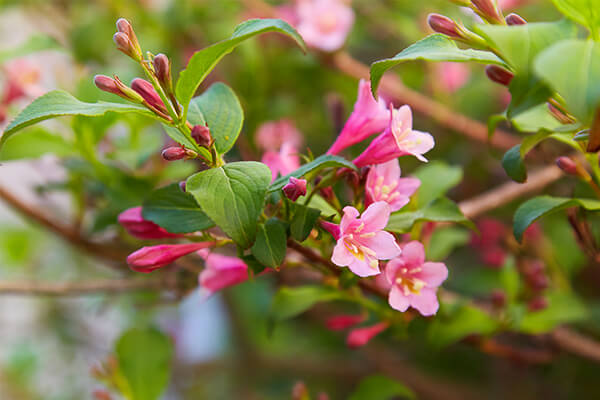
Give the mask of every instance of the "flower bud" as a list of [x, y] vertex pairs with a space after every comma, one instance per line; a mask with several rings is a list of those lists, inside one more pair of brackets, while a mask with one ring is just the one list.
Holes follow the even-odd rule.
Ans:
[[125, 53], [136, 60], [140, 61], [142, 58], [142, 52], [136, 35], [130, 23], [127, 19], [123, 18], [119, 18], [116, 23], [117, 33], [121, 33], [127, 36], [128, 41], [131, 45], [132, 54]]
[[527, 21], [523, 18], [517, 14], [513, 13], [512, 13], [507, 16], [506, 16], [505, 20], [507, 24], [512, 26], [517, 25], [522, 25], [527, 24]]
[[505, 86], [508, 86], [512, 80], [514, 76], [514, 74], [507, 70], [496, 65], [488, 65], [485, 69], [486, 74], [491, 81], [498, 83]]
[[138, 53], [137, 53], [135, 48], [127, 35], [121, 32], [118, 32], [113, 35], [113, 40], [118, 50], [122, 52], [135, 60], [140, 61], [142, 56]]
[[127, 256], [127, 262], [131, 269], [138, 272], [148, 273], [154, 270], [170, 264], [179, 258], [196, 251], [214, 246], [216, 242], [201, 242], [197, 243], [178, 244], [166, 245], [160, 245], [143, 247]]
[[187, 155], [186, 149], [185, 149], [181, 147], [177, 147], [173, 146], [174, 147], [169, 147], [163, 150], [161, 154], [163, 159], [167, 161], [173, 161], [180, 160], [186, 157]]
[[350, 314], [351, 315], [344, 314], [333, 316], [327, 319], [325, 323], [327, 329], [334, 331], [339, 331], [344, 330], [358, 324], [362, 322], [366, 319], [365, 315], [360, 314], [356, 315]]
[[561, 156], [556, 159], [556, 164], [561, 170], [567, 174], [578, 176], [579, 174], [575, 161], [570, 158], [565, 156]]
[[483, 18], [487, 21], [491, 23], [500, 24], [504, 24], [504, 20], [501, 15], [500, 11], [496, 5], [495, 0], [471, 0], [472, 5], [476, 8], [476, 12]]
[[210, 147], [212, 143], [212, 137], [210, 133], [210, 129], [206, 126], [202, 125], [195, 125], [191, 131], [191, 135], [198, 145], [205, 147]]
[[142, 239], [158, 239], [179, 237], [180, 235], [171, 233], [152, 222], [143, 218], [142, 213], [142, 207], [134, 207], [126, 210], [119, 214], [118, 219], [119, 224], [123, 226], [127, 231], [128, 233], [137, 238]]
[[186, 181], [180, 181], [178, 185], [179, 185], [179, 187], [182, 192], [186, 192]]
[[540, 296], [534, 298], [528, 302], [528, 307], [529, 311], [535, 312], [536, 311], [540, 311], [548, 307], [548, 302], [546, 298], [542, 296]]
[[114, 79], [104, 75], [96, 75], [94, 78], [94, 84], [101, 90], [111, 93], [115, 94], [127, 100], [137, 103], [142, 103], [144, 100], [140, 95], [124, 84], [116, 77]]
[[507, 297], [505, 292], [501, 290], [497, 289], [492, 291], [491, 296], [491, 301], [494, 307], [500, 309], [504, 307], [506, 305], [507, 301]]
[[163, 113], [167, 113], [166, 108], [162, 100], [150, 82], [140, 78], [135, 78], [131, 83], [131, 88], [140, 95], [151, 108], [161, 111]]
[[360, 328], [355, 329], [351, 331], [347, 337], [346, 343], [348, 347], [352, 348], [356, 348], [361, 347], [365, 345], [374, 337], [388, 328], [389, 324], [386, 322], [381, 322], [374, 325], [366, 327]]
[[167, 56], [161, 53], [155, 56], [153, 60], [153, 64], [156, 76], [161, 84], [165, 90], [169, 91], [172, 86], [171, 73], [171, 66], [170, 61]]
[[306, 189], [307, 181], [304, 179], [298, 179], [294, 177], [290, 177], [289, 181], [282, 189], [287, 198], [295, 202], [300, 196], [304, 196], [307, 192]]
[[459, 39], [463, 39], [464, 35], [461, 28], [454, 21], [447, 17], [436, 13], [431, 13], [428, 17], [428, 23], [431, 28], [436, 32], [444, 34], [452, 38]]

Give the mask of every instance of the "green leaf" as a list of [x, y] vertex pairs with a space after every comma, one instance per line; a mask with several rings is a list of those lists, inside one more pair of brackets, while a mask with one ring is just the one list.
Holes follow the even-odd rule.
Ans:
[[552, 292], [545, 296], [548, 302], [548, 307], [542, 310], [533, 312], [529, 312], [522, 317], [518, 324], [517, 329], [522, 332], [532, 334], [540, 334], [552, 331], [555, 328], [560, 325], [585, 320], [589, 315], [589, 311], [581, 301], [572, 294], [559, 292]]
[[341, 299], [343, 295], [342, 293], [329, 287], [315, 286], [307, 286], [296, 287], [281, 287], [275, 295], [272, 305], [271, 312], [272, 317], [277, 321], [281, 321], [287, 319], [292, 318], [302, 313], [310, 308], [317, 303]]
[[[186, 134], [174, 127], [163, 124], [163, 126], [168, 136], [178, 143], [185, 147], [195, 151], [199, 153], [207, 159], [211, 158], [210, 152], [206, 148], [199, 146], [189, 133]], [[206, 125], [206, 121], [202, 111], [194, 101], [193, 99], [189, 109], [187, 119], [193, 125]]]
[[18, 135], [10, 137], [0, 149], [0, 161], [5, 161], [32, 158], [37, 158], [45, 154], [53, 154], [60, 157], [75, 154], [76, 150], [73, 145], [57, 134], [48, 131], [42, 128], [35, 127], [27, 130]]
[[215, 225], [199, 207], [193, 196], [182, 191], [177, 183], [170, 185], [154, 190], [144, 202], [143, 207], [142, 214], [144, 218], [151, 221], [172, 233], [189, 233], [204, 230]]
[[244, 22], [236, 27], [233, 34], [230, 38], [198, 51], [191, 57], [185, 70], [181, 71], [176, 87], [176, 91], [177, 97], [184, 107], [184, 117], [186, 116], [189, 104], [196, 90], [200, 84], [213, 69], [219, 61], [241, 43], [246, 40], [258, 34], [269, 32], [278, 32], [289, 36], [294, 39], [303, 50], [305, 50], [305, 45], [303, 40], [299, 34], [290, 25], [283, 21], [278, 19], [253, 19]]
[[21, 57], [28, 54], [40, 51], [47, 50], [58, 49], [61, 47], [57, 41], [52, 37], [40, 35], [30, 37], [23, 45], [16, 48], [5, 50], [0, 52], [0, 63], [4, 63], [9, 60], [14, 58]]
[[489, 335], [495, 332], [499, 327], [498, 322], [485, 312], [478, 308], [468, 304], [458, 304], [454, 305], [445, 305], [438, 314], [429, 327], [427, 334], [428, 339], [434, 346], [439, 348], [447, 346], [464, 338], [472, 334]]
[[299, 204], [294, 204], [293, 209], [293, 215], [290, 227], [291, 236], [296, 240], [300, 242], [304, 241], [308, 237], [321, 213], [319, 209], [312, 208]]
[[526, 181], [527, 177], [527, 173], [526, 168], [521, 155], [521, 144], [515, 146], [506, 152], [503, 157], [502, 161], [502, 165], [505, 171], [510, 178], [517, 182], [522, 183]]
[[589, 29], [595, 41], [599, 39], [600, 19], [600, 11], [598, 7], [599, 5], [597, 0], [552, 0], [557, 9], [564, 15]]
[[436, 161], [420, 167], [414, 172], [414, 176], [421, 180], [421, 184], [416, 194], [417, 202], [417, 206], [420, 207], [427, 205], [444, 194], [450, 189], [457, 185], [462, 180], [463, 174], [462, 169], [457, 166], [452, 166], [440, 161]]
[[124, 381], [125, 387], [121, 388], [124, 392], [125, 397], [134, 400], [151, 400], [158, 399], [168, 384], [173, 353], [173, 346], [171, 340], [160, 331], [150, 328], [146, 329], [134, 328], [124, 333], [116, 344], [116, 355], [118, 363], [118, 370]]
[[258, 233], [254, 244], [251, 249], [253, 255], [259, 262], [268, 267], [275, 268], [279, 267], [284, 260], [287, 248], [286, 225], [276, 218], [271, 218], [264, 224], [259, 226]]
[[386, 400], [397, 399], [398, 397], [408, 399], [415, 399], [417, 398], [413, 391], [403, 384], [395, 380], [382, 375], [371, 375], [361, 380], [357, 387], [347, 400]]
[[551, 114], [546, 104], [540, 104], [514, 116], [511, 120], [512, 125], [518, 130], [522, 132], [537, 132], [541, 130], [548, 131], [554, 131], [564, 126], [555, 118]]
[[224, 166], [203, 171], [188, 178], [185, 191], [192, 194], [202, 209], [208, 216], [214, 222], [242, 248], [249, 248], [254, 242], [257, 229], [258, 219], [262, 210], [268, 186], [271, 180], [271, 172], [267, 166], [258, 162], [247, 161], [230, 163]]
[[204, 116], [207, 125], [210, 129], [211, 134], [215, 141], [216, 150], [220, 154], [224, 154], [232, 148], [236, 141], [241, 131], [244, 118], [242, 107], [236, 95], [230, 87], [219, 82], [214, 84], [207, 90], [203, 94], [192, 99], [190, 106], [190, 114], [193, 109], [198, 109]]
[[449, 222], [461, 223], [469, 227], [473, 227], [472, 222], [467, 219], [460, 210], [456, 203], [446, 198], [440, 198], [422, 209], [415, 211], [400, 211], [391, 214], [386, 230], [398, 233], [408, 233], [415, 223], [422, 221]]
[[553, 197], [545, 195], [536, 197], [529, 200], [519, 206], [515, 213], [513, 223], [513, 229], [514, 235], [519, 242], [521, 241], [524, 231], [535, 221], [543, 216], [571, 207], [579, 206], [587, 210], [596, 211], [600, 210], [600, 201], [591, 199]]
[[26, 127], [48, 119], [64, 116], [80, 115], [85, 116], [101, 116], [108, 112], [127, 113], [133, 112], [156, 118], [155, 114], [144, 108], [136, 105], [103, 102], [91, 103], [86, 103], [78, 100], [68, 93], [63, 91], [56, 90], [47, 93], [36, 99], [22, 111], [18, 115], [6, 128], [0, 138], [0, 148], [9, 137], [18, 131]]
[[341, 157], [332, 155], [321, 155], [312, 161], [303, 165], [298, 169], [287, 175], [279, 178], [274, 181], [269, 188], [269, 192], [274, 192], [283, 188], [288, 182], [290, 177], [299, 178], [309, 173], [316, 172], [326, 168], [343, 167], [349, 168], [355, 170], [357, 169], [355, 165]]
[[470, 232], [463, 228], [450, 226], [448, 227], [444, 227], [436, 228], [429, 241], [426, 252], [428, 261], [443, 261], [450, 255], [455, 248], [462, 246], [468, 243], [471, 236]]
[[600, 104], [600, 46], [597, 42], [580, 40], [563, 40], [548, 48], [535, 59], [535, 71], [542, 79], [562, 96], [565, 101], [567, 110], [586, 125], [591, 122], [595, 111]]
[[370, 69], [372, 91], [375, 96], [380, 81], [384, 73], [389, 69], [403, 62], [416, 60], [437, 61], [466, 62], [472, 61], [487, 64], [505, 65], [503, 61], [491, 52], [469, 49], [460, 49], [453, 40], [442, 34], [433, 34], [413, 44], [395, 56], [391, 58], [378, 61], [372, 64]]

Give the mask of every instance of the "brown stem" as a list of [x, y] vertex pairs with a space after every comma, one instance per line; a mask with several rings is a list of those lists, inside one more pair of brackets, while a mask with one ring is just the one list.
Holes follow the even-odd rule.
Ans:
[[109, 280], [99, 280], [79, 282], [54, 282], [22, 281], [4, 282], [0, 281], [0, 295], [35, 295], [58, 296], [75, 296], [99, 293], [111, 293], [111, 294], [135, 291], [141, 291], [154, 290], [167, 287], [163, 279], [111, 279]]

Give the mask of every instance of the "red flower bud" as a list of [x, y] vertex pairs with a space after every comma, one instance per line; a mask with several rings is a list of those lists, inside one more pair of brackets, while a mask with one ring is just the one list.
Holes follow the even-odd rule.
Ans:
[[152, 222], [143, 218], [142, 213], [142, 207], [135, 207], [123, 211], [118, 217], [118, 222], [133, 236], [140, 239], [153, 239], [172, 238], [182, 236], [168, 232], [159, 226]]
[[139, 62], [142, 58], [141, 49], [135, 33], [129, 21], [124, 18], [119, 18], [116, 23], [117, 30], [117, 34], [124, 34], [127, 38], [130, 44], [129, 48], [129, 52], [123, 52]]
[[507, 299], [507, 297], [504, 291], [497, 289], [492, 291], [491, 296], [491, 301], [495, 308], [502, 308], [506, 305]]
[[471, 0], [471, 2], [478, 12], [479, 10], [478, 14], [489, 22], [495, 23], [499, 23], [503, 24], [504, 22], [500, 12], [495, 3], [494, 0]]
[[535, 312], [536, 311], [540, 311], [548, 307], [548, 302], [546, 298], [541, 296], [538, 297], [536, 297], [529, 301], [528, 306], [529, 311]]
[[181, 147], [168, 147], [162, 151], [162, 157], [167, 161], [173, 161], [180, 160], [186, 157], [187, 153], [186, 149], [185, 149]]
[[561, 156], [556, 159], [556, 165], [564, 172], [568, 174], [578, 176], [579, 174], [576, 163], [570, 158], [565, 156]]
[[138, 54], [135, 49], [129, 38], [126, 34], [121, 32], [118, 32], [113, 35], [113, 40], [118, 50], [119, 50], [130, 57], [136, 60], [141, 59], [141, 55]]
[[210, 133], [210, 129], [206, 126], [202, 125], [195, 125], [191, 131], [191, 135], [194, 140], [201, 146], [205, 147], [209, 147], [212, 143], [212, 137]]
[[508, 86], [512, 80], [514, 76], [511, 72], [505, 69], [495, 65], [488, 65], [485, 69], [486, 74], [491, 81], [498, 83], [505, 86]]
[[348, 334], [346, 342], [348, 347], [353, 348], [357, 348], [366, 345], [372, 338], [376, 336], [380, 333], [388, 328], [389, 324], [386, 322], [382, 322], [371, 326], [359, 328], [353, 330]]
[[171, 78], [171, 66], [170, 61], [166, 55], [162, 54], [159, 54], [154, 57], [153, 62], [154, 69], [157, 77], [162, 86], [167, 90], [171, 87], [172, 83]]
[[344, 330], [362, 322], [366, 319], [365, 315], [349, 315], [341, 314], [330, 317], [326, 321], [326, 327], [330, 330], [335, 331], [339, 331]]
[[113, 78], [103, 75], [96, 75], [94, 78], [94, 83], [96, 87], [103, 91], [115, 94], [120, 96], [122, 95], [121, 91], [119, 87]]
[[150, 82], [144, 80], [140, 78], [135, 78], [131, 83], [131, 88], [140, 95], [146, 102], [150, 107], [160, 111], [166, 113], [166, 108], [162, 100]]
[[512, 13], [507, 16], [506, 16], [505, 20], [507, 24], [512, 26], [517, 25], [522, 25], [527, 24], [527, 21], [523, 18], [517, 14], [513, 13]]
[[307, 181], [304, 179], [298, 179], [294, 177], [290, 177], [289, 182], [282, 189], [287, 198], [295, 202], [300, 196], [306, 195], [306, 189]]
[[431, 28], [436, 32], [444, 34], [452, 38], [463, 39], [464, 35], [461, 28], [454, 21], [447, 17], [436, 13], [433, 13], [428, 15], [428, 23]]
[[182, 192], [186, 192], [186, 181], [180, 181], [178, 185], [179, 185], [179, 187]]

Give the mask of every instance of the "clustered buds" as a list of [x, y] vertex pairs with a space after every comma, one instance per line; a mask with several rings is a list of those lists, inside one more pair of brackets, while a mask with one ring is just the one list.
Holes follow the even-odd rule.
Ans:
[[289, 181], [282, 189], [286, 197], [295, 202], [300, 196], [304, 196], [307, 192], [306, 188], [307, 182], [305, 179], [298, 179], [294, 177], [290, 177]]
[[129, 21], [121, 17], [116, 23], [117, 31], [113, 36], [113, 40], [119, 50], [133, 59], [137, 61], [142, 61], [142, 51], [134, 31]]
[[213, 139], [211, 135], [210, 130], [207, 126], [201, 125], [195, 125], [191, 131], [191, 136], [196, 142], [199, 146], [207, 147], [207, 148], [211, 146], [213, 142]]
[[506, 16], [505, 20], [507, 24], [512, 26], [517, 25], [522, 25], [527, 24], [527, 21], [523, 18], [517, 14], [513, 13], [512, 13], [507, 16]]
[[489, 65], [485, 67], [485, 72], [489, 79], [492, 81], [508, 87], [514, 76], [513, 73], [503, 68], [496, 65]]

